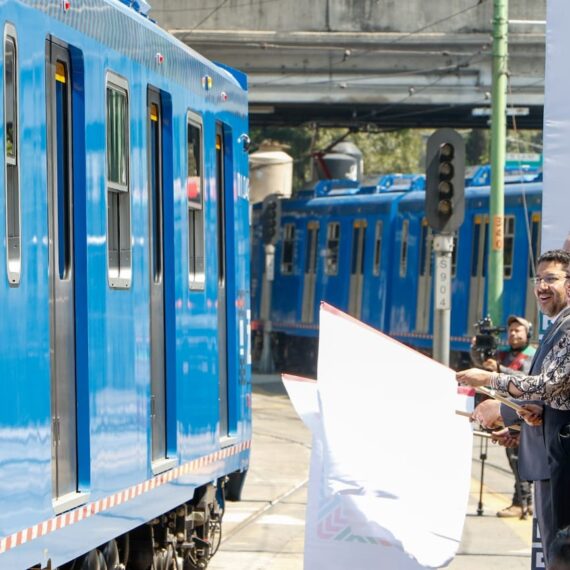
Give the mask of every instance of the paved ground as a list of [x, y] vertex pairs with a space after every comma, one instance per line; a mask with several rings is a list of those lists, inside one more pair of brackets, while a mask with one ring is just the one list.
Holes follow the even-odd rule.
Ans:
[[[304, 516], [306, 501], [306, 486], [310, 453], [310, 435], [293, 410], [277, 376], [254, 376], [254, 431], [251, 466], [244, 492], [244, 502], [229, 504], [224, 520], [224, 538], [219, 551], [209, 566], [209, 570], [303, 570]], [[477, 516], [480, 485], [480, 440], [475, 438], [473, 454], [472, 488], [462, 542], [458, 555], [448, 567], [452, 570], [471, 570], [494, 569], [509, 570], [530, 569], [531, 520], [497, 519], [496, 512], [509, 504], [512, 492], [512, 480], [503, 449], [490, 444], [484, 475], [483, 516]]]

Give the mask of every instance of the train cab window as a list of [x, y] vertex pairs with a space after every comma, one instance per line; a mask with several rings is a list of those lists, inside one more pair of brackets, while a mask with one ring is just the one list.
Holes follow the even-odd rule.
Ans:
[[193, 290], [203, 290], [205, 283], [205, 266], [204, 259], [205, 255], [204, 234], [203, 182], [202, 147], [202, 127], [199, 117], [188, 111], [187, 122], [187, 178], [186, 185], [188, 221], [188, 247], [189, 287]]
[[292, 222], [284, 225], [283, 232], [283, 239], [281, 267], [281, 275], [289, 275], [293, 274], [294, 264], [295, 227], [295, 226]]
[[14, 28], [8, 25], [5, 30], [4, 43], [4, 136], [5, 158], [5, 187], [6, 231], [6, 253], [8, 280], [11, 286], [16, 286], [20, 283], [21, 265], [20, 197], [19, 180], [19, 136], [18, 119], [19, 115], [18, 100], [18, 66], [16, 37]]
[[340, 223], [336, 222], [330, 222], [327, 227], [327, 240], [325, 262], [325, 275], [337, 275], [338, 273], [339, 250], [340, 238]]
[[373, 268], [373, 275], [378, 276], [380, 275], [381, 259], [382, 247], [382, 243], [383, 221], [380, 220], [376, 222], [375, 229], [374, 247]]
[[515, 223], [514, 216], [506, 216], [504, 220], [504, 279], [511, 279], [513, 272], [514, 250], [514, 235]]
[[404, 220], [402, 224], [401, 237], [400, 265], [400, 269], [399, 273], [400, 277], [405, 277], [407, 272], [408, 250], [409, 223], [409, 220]]
[[129, 104], [128, 85], [125, 80], [113, 74], [108, 74], [106, 94], [107, 120], [107, 167], [108, 253], [108, 280], [111, 288], [129, 288], [131, 284], [132, 267], [131, 260], [131, 235], [129, 143]]

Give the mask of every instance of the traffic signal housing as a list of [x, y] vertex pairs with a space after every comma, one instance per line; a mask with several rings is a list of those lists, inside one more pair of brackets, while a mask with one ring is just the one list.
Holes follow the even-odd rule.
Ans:
[[262, 240], [265, 245], [273, 245], [276, 243], [278, 236], [280, 221], [280, 203], [278, 197], [274, 195], [269, 195], [262, 202], [261, 220], [262, 230]]
[[426, 157], [426, 183], [425, 210], [428, 223], [433, 230], [442, 233], [450, 233], [457, 230], [463, 222], [465, 210], [464, 197], [465, 162], [465, 144], [461, 135], [452, 129], [444, 128], [436, 131], [428, 138]]

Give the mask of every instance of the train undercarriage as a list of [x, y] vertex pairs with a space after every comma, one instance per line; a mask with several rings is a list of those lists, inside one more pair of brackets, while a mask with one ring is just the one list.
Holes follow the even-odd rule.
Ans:
[[[41, 570], [204, 570], [220, 546], [222, 535], [222, 523], [226, 500], [239, 500], [246, 472], [237, 472], [196, 489], [192, 500], [106, 543], [74, 560], [56, 568], [49, 564]], [[37, 566], [28, 570], [40, 570]]]

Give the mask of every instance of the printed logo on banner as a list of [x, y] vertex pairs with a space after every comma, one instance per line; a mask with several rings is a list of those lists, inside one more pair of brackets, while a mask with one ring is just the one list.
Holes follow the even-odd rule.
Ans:
[[347, 517], [343, 514], [343, 509], [336, 497], [331, 500], [322, 502], [319, 511], [317, 527], [317, 536], [323, 540], [338, 540], [338, 536], [345, 533], [347, 529], [349, 521]]
[[343, 506], [341, 497], [335, 496], [327, 500], [321, 496], [321, 503], [318, 516], [317, 529], [317, 535], [319, 539], [327, 541], [355, 542], [380, 545], [384, 547], [391, 547], [396, 545], [392, 542], [380, 537], [364, 536], [353, 532], [350, 524], [352, 519], [350, 510]]

